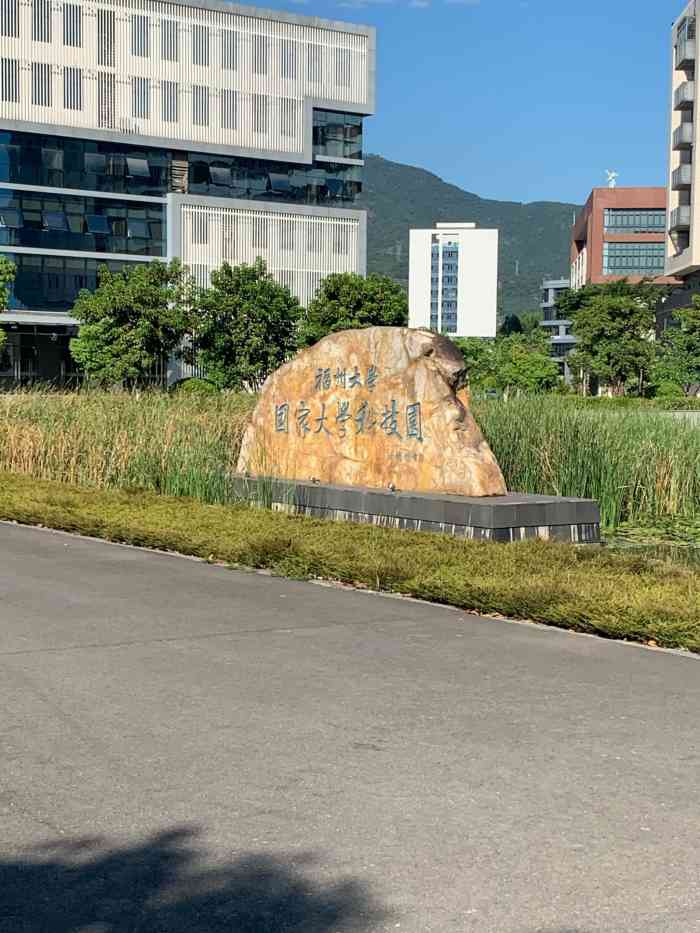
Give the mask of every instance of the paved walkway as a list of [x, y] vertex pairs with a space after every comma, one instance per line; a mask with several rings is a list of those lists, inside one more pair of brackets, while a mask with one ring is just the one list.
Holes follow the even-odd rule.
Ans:
[[230, 933], [378, 931], [461, 933], [690, 933], [700, 929], [700, 744], [700, 665], [696, 659], [530, 626], [504, 623], [422, 604], [225, 570], [186, 559], [0, 524], [0, 929], [5, 933]]

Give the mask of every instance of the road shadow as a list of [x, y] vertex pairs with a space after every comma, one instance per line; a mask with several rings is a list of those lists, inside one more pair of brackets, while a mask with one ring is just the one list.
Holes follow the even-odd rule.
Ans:
[[4, 933], [213, 933], [368, 933], [375, 930], [389, 916], [361, 881], [349, 877], [323, 885], [311, 877], [320, 860], [312, 854], [247, 853], [228, 863], [212, 864], [196, 843], [198, 831], [190, 827], [180, 827], [153, 836], [134, 846], [117, 846], [100, 837], [59, 840], [28, 850], [22, 859], [0, 860], [0, 930]]

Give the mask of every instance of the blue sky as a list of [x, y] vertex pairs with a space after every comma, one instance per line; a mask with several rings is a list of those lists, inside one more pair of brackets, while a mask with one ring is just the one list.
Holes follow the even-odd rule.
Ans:
[[557, 0], [272, 0], [258, 4], [307, 14], [374, 25], [378, 31], [377, 113], [365, 123], [365, 150], [431, 170], [447, 180], [484, 197], [521, 201], [552, 200], [583, 202], [593, 186], [604, 184], [607, 167], [620, 171], [619, 185], [664, 185], [671, 23], [685, 5], [682, 0], [589, 0], [580, 4]]

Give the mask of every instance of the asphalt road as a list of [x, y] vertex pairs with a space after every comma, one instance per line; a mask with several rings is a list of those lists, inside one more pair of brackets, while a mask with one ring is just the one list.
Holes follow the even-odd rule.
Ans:
[[380, 931], [459, 933], [685, 933], [700, 929], [700, 748], [700, 664], [693, 658], [525, 625], [510, 624], [408, 601], [236, 572], [186, 559], [0, 524], [0, 930], [4, 933], [230, 933]]

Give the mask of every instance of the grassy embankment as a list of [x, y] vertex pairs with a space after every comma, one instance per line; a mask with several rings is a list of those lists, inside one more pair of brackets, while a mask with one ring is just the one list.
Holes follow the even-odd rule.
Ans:
[[[334, 525], [233, 504], [227, 476], [234, 464], [251, 399], [231, 394], [204, 398], [96, 393], [69, 395], [30, 392], [0, 396], [0, 518], [55, 527], [110, 539], [151, 546], [300, 577], [321, 577], [430, 599], [464, 608], [531, 619], [562, 627], [700, 651], [700, 571], [600, 551], [536, 542], [501, 547], [371, 527]], [[557, 398], [529, 401], [476, 403], [475, 411], [514, 489], [594, 496], [600, 500], [607, 523], [695, 521], [700, 513], [700, 429], [645, 412], [563, 404]]]

